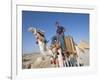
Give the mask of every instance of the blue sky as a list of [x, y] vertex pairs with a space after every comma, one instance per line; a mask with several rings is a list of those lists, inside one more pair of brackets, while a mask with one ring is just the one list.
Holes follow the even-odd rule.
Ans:
[[23, 53], [26, 53], [39, 52], [39, 48], [37, 44], [36, 43], [35, 37], [33, 36], [31, 32], [28, 31], [28, 28], [33, 26], [37, 28], [39, 28], [45, 31], [45, 35], [47, 40], [49, 40], [49, 45], [51, 41], [51, 37], [56, 34], [56, 30], [55, 23], [57, 21], [59, 21], [60, 25], [62, 25], [65, 29], [66, 30], [65, 35], [68, 36], [66, 35], [71, 35], [76, 43], [78, 43], [82, 40], [89, 42], [89, 14], [77, 13], [68, 13], [52, 12], [43, 12], [27, 11], [22, 11], [22, 34], [23, 38], [22, 36]]

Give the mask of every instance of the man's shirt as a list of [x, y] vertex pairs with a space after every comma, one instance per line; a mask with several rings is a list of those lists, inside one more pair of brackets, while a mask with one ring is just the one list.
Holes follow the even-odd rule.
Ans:
[[56, 33], [60, 35], [61, 34], [64, 32], [64, 27], [63, 26], [59, 26], [57, 29]]

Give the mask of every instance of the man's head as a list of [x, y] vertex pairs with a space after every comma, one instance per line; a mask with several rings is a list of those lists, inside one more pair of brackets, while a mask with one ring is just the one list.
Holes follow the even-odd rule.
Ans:
[[55, 26], [58, 28], [60, 25], [58, 21], [56, 21]]

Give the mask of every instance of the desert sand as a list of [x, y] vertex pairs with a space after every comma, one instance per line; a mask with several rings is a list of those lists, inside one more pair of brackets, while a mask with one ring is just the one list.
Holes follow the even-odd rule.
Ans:
[[[32, 53], [25, 54], [25, 52], [22, 57], [22, 68], [25, 69], [29, 69], [42, 68], [50, 68], [55, 67], [51, 65], [49, 57], [45, 57], [45, 59], [41, 58], [42, 55], [39, 51], [38, 53], [36, 52]], [[89, 53], [89, 45], [88, 44], [84, 42], [80, 42], [78, 46], [79, 46], [83, 47], [81, 49], [83, 48], [84, 51], [82, 53], [81, 51], [79, 56], [80, 58], [80, 62], [85, 64], [82, 66], [89, 66], [89, 61], [90, 63], [89, 58], [90, 54]]]

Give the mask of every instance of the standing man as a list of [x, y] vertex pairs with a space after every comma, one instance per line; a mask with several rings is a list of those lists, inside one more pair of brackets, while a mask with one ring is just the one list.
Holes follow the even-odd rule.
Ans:
[[65, 35], [64, 37], [65, 28], [58, 23], [60, 22], [56, 22], [55, 25], [57, 29], [56, 32], [57, 37], [57, 41], [58, 43], [61, 47], [62, 52], [64, 52], [66, 50], [65, 39], [64, 40]]

